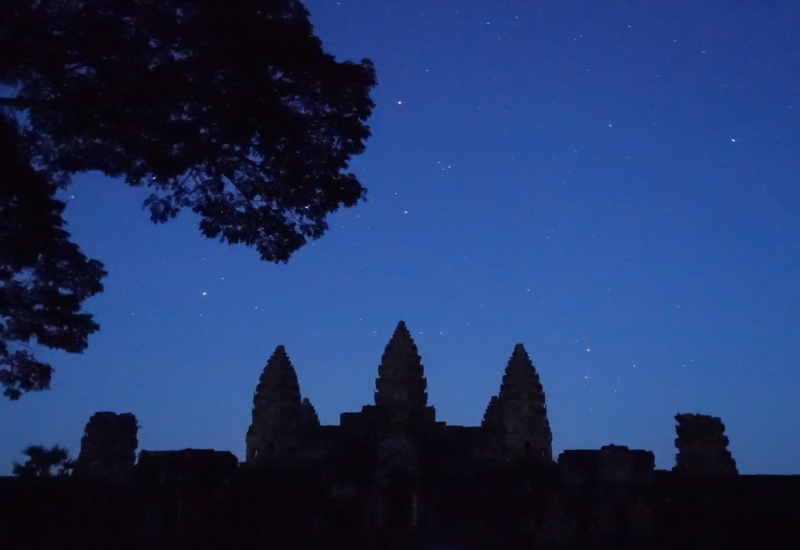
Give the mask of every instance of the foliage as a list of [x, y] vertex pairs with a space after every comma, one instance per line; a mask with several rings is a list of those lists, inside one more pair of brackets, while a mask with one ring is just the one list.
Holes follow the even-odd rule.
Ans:
[[[364, 199], [366, 191], [354, 175], [345, 171], [352, 156], [362, 152], [370, 130], [365, 124], [374, 106], [368, 95], [376, 81], [371, 62], [337, 62], [314, 35], [304, 6], [294, 0], [5, 0], [0, 5], [0, 102], [4, 139], [2, 157], [16, 172], [0, 165], [0, 208], [11, 212], [30, 207], [41, 215], [39, 230], [0, 219], [3, 286], [8, 304], [1, 304], [3, 360], [0, 380], [9, 396], [48, 387], [50, 367], [36, 361], [29, 352], [6, 350], [10, 342], [26, 343], [34, 337], [40, 344], [73, 352], [86, 348], [86, 336], [98, 328], [88, 315], [79, 313], [81, 301], [101, 290], [102, 264], [85, 258], [61, 228], [63, 204], [54, 198], [57, 188], [68, 185], [71, 174], [93, 170], [154, 191], [145, 203], [154, 221], [163, 223], [187, 207], [199, 215], [201, 232], [207, 237], [254, 246], [265, 261], [284, 262], [309, 239], [320, 238], [327, 228], [326, 215]], [[32, 247], [27, 260], [15, 263], [6, 246], [18, 240], [16, 234], [46, 229], [49, 237]], [[61, 316], [54, 325], [42, 321], [54, 318], [44, 310]]]
[[5, 388], [4, 394], [13, 400], [18, 399], [22, 392], [48, 389], [53, 367], [37, 360], [28, 350], [18, 348], [33, 341], [39, 344], [76, 353], [86, 349], [88, 336], [99, 328], [90, 315], [80, 311], [85, 299], [103, 290], [101, 279], [105, 274], [101, 262], [87, 259], [63, 228], [65, 223], [61, 215], [66, 205], [53, 197], [57, 188], [43, 173], [34, 171], [20, 146], [15, 121], [0, 117], [0, 382]]
[[353, 174], [341, 174], [351, 156], [362, 152], [369, 130], [364, 124], [373, 106], [368, 94], [375, 81], [371, 63], [337, 63], [313, 34], [305, 7], [293, 0], [39, 0], [6, 0], [0, 13], [0, 52], [0, 82], [16, 91], [3, 104], [26, 111], [38, 162], [63, 174], [97, 169], [135, 185], [149, 185], [155, 192], [148, 201], [154, 221], [165, 221], [187, 206], [202, 216], [201, 229], [205, 235], [256, 246], [265, 260], [284, 261], [309, 238], [317, 238], [326, 230], [325, 215], [343, 206], [353, 206], [365, 192]]
[[47, 477], [69, 475], [73, 467], [73, 462], [69, 457], [69, 453], [67, 449], [57, 446], [47, 449], [43, 446], [35, 445], [26, 448], [22, 453], [29, 458], [24, 464], [13, 463], [13, 475], [20, 477]]

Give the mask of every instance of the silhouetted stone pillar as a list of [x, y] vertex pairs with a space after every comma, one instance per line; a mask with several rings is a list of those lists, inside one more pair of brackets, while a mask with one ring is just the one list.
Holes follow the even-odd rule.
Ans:
[[499, 394], [492, 398], [486, 410], [482, 424], [487, 434], [488, 443], [496, 455], [509, 459], [530, 457], [552, 462], [552, 435], [546, 411], [545, 396], [538, 374], [522, 344], [517, 344], [505, 370]]
[[131, 413], [96, 412], [90, 419], [85, 428], [85, 434], [81, 441], [81, 449], [73, 471], [75, 476], [122, 481], [130, 479], [133, 473], [136, 457], [138, 426], [135, 416]]
[[735, 462], [727, 448], [729, 441], [724, 434], [725, 427], [720, 418], [697, 414], [679, 414], [674, 418], [679, 422], [676, 427], [677, 435], [675, 442], [678, 452], [676, 456], [676, 464], [672, 472], [693, 475], [734, 475], [738, 474]]

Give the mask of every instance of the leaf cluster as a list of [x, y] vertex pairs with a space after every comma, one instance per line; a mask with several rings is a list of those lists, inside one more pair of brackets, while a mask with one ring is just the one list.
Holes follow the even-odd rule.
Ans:
[[62, 476], [69, 475], [73, 468], [74, 461], [70, 459], [68, 450], [62, 447], [56, 446], [49, 449], [39, 445], [34, 445], [26, 448], [23, 452], [29, 459], [23, 464], [14, 462], [12, 472], [15, 476], [28, 478]]
[[62, 214], [66, 204], [55, 198], [56, 187], [45, 175], [32, 168], [20, 140], [15, 121], [0, 116], [0, 382], [5, 388], [5, 396], [17, 400], [23, 392], [48, 389], [53, 367], [38, 360], [20, 345], [35, 343], [73, 353], [81, 352], [88, 346], [87, 337], [99, 328], [90, 315], [81, 311], [83, 301], [104, 289], [100, 281], [106, 274], [100, 261], [88, 259], [70, 239]]

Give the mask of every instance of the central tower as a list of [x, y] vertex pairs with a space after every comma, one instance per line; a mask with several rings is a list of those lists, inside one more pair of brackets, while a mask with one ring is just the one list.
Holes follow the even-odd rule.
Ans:
[[400, 321], [384, 351], [376, 380], [375, 405], [381, 415], [390, 419], [392, 423], [406, 423], [420, 420], [435, 421], [435, 413], [432, 407], [427, 407], [426, 379], [424, 375], [424, 369], [416, 346], [404, 322]]

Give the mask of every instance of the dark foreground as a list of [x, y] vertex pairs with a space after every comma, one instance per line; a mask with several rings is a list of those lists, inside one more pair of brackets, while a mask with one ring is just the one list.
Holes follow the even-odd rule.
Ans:
[[123, 484], [75, 478], [34, 479], [0, 478], [0, 548], [130, 548], [175, 549], [250, 548], [283, 550], [330, 549], [426, 549], [435, 550], [526, 549], [723, 549], [738, 548], [795, 550], [800, 547], [800, 476], [687, 477], [657, 470], [646, 480], [614, 480], [566, 475], [563, 469], [552, 468], [523, 478], [487, 472], [452, 483], [445, 479], [432, 483], [426, 495], [416, 495], [411, 487], [396, 484], [380, 493], [356, 485], [340, 486], [323, 478], [324, 473], [300, 467], [271, 476], [269, 471], [243, 470], [218, 471], [177, 479], [162, 472], [140, 472], [136, 479]]

